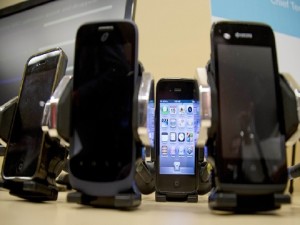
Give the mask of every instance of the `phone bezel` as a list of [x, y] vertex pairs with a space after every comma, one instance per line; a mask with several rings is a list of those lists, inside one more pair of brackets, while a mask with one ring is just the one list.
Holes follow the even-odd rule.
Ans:
[[[281, 91], [279, 81], [279, 77], [276, 51], [275, 38], [271, 27], [266, 24], [261, 23], [249, 22], [223, 21], [213, 24], [211, 32], [211, 46], [212, 50], [211, 54], [212, 58], [211, 63], [212, 74], [218, 91], [219, 83], [218, 78], [218, 53], [217, 49], [219, 44], [234, 45], [269, 47], [272, 51], [273, 66], [274, 74], [274, 83], [276, 96], [277, 112], [277, 116], [279, 124], [279, 130], [282, 135], [284, 134], [284, 126], [283, 109], [281, 95]], [[217, 176], [217, 184], [225, 190], [230, 190], [234, 189], [239, 192], [249, 192], [249, 185], [254, 186], [252, 190], [254, 192], [271, 192], [274, 190], [284, 190], [286, 183], [286, 176], [283, 171], [281, 180], [273, 183], [264, 183], [260, 184], [256, 183], [238, 183], [231, 178], [228, 177], [224, 171], [229, 160], [222, 156], [222, 151], [220, 148], [221, 138], [218, 134], [220, 131], [220, 122], [218, 122], [216, 133], [216, 144], [213, 158], [213, 162]], [[220, 97], [217, 90], [218, 109], [220, 109]], [[239, 37], [235, 34], [237, 31], [240, 35], [245, 34], [245, 38]], [[284, 158], [279, 161], [285, 165], [286, 165], [286, 159]], [[217, 120], [219, 120], [220, 110], [217, 111]], [[285, 149], [282, 150], [282, 155], [285, 155]], [[229, 34], [226, 40], [225, 33]], [[246, 37], [249, 34], [253, 35], [251, 36]], [[236, 161], [240, 161], [240, 159], [236, 159]]]
[[[197, 191], [198, 185], [198, 149], [195, 142], [194, 174], [193, 175], [183, 174], [184, 175], [172, 174], [159, 174], [160, 168], [160, 99], [194, 99], [200, 101], [199, 96], [199, 91], [197, 81], [193, 79], [183, 78], [161, 78], [157, 83], [156, 88], [155, 127], [155, 139], [156, 159], [155, 163], [156, 171], [156, 191], [162, 194], [168, 194], [179, 193], [184, 194], [189, 193], [193, 193]], [[192, 92], [178, 93], [169, 90], [175, 88], [185, 88], [186, 84], [195, 86], [193, 87]]]
[[[15, 119], [18, 109], [21, 96], [23, 89], [29, 87], [24, 87], [24, 83], [26, 75], [27, 75], [27, 71], [31, 65], [39, 65], [41, 62], [43, 67], [46, 66], [48, 69], [47, 60], [52, 60], [53, 56], [58, 58], [56, 65], [52, 68], [55, 69], [55, 74], [53, 74], [53, 81], [51, 89], [51, 93], [48, 98], [50, 98], [56, 87], [58, 83], [64, 74], [67, 64], [67, 57], [61, 48], [53, 48], [33, 55], [27, 60], [24, 71], [22, 81], [19, 92], [16, 105], [16, 109], [14, 113], [13, 120], [11, 126], [9, 137], [7, 144], [2, 170], [2, 175], [5, 180], [12, 180], [16, 181], [33, 180], [39, 178], [44, 179], [46, 175], [40, 168], [42, 163], [42, 158], [45, 157], [45, 133], [41, 131], [41, 145], [39, 146], [35, 169], [31, 176], [25, 175], [14, 175], [6, 176], [5, 173], [6, 159], [8, 156], [10, 149], [11, 137], [10, 137], [13, 131], [15, 124]], [[39, 68], [39, 71], [43, 71], [42, 68]], [[42, 114], [41, 119], [42, 121]]]
[[[126, 178], [120, 180], [110, 181], [92, 181], [88, 179], [80, 178], [72, 172], [71, 165], [72, 164], [71, 159], [69, 162], [70, 180], [72, 187], [85, 193], [86, 194], [94, 196], [113, 196], [121, 191], [128, 190], [133, 187], [132, 186], [135, 171], [134, 167], [136, 158], [136, 154], [137, 150], [136, 141], [134, 138], [134, 133], [133, 128], [136, 127], [137, 120], [134, 116], [132, 113], [132, 139], [131, 163], [131, 167]], [[84, 24], [78, 29], [76, 39], [76, 44], [75, 51], [80, 47], [82, 38], [86, 38], [97, 29], [102, 26], [102, 27], [117, 26], [122, 32], [128, 40], [132, 45], [133, 49], [131, 59], [133, 60], [134, 68], [134, 85], [138, 84], [137, 83], [138, 69], [138, 30], [136, 25], [133, 21], [125, 19], [126, 20], [118, 20], [89, 23]], [[71, 125], [70, 138], [70, 159], [77, 155], [77, 149], [71, 149], [76, 145], [80, 143], [74, 143], [75, 138], [74, 137], [74, 129]], [[73, 83], [73, 87], [75, 88], [76, 82], [76, 72], [74, 67]], [[133, 94], [133, 105], [137, 100], [137, 95]], [[76, 61], [76, 54], [75, 59]]]

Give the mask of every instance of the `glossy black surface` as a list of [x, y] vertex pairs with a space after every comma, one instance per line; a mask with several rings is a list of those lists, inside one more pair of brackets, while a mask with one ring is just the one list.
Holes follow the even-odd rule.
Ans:
[[41, 60], [38, 60], [37, 62], [27, 66], [25, 72], [22, 85], [16, 112], [9, 141], [8, 143], [7, 152], [5, 159], [5, 165], [3, 171], [4, 176], [9, 177], [32, 177], [37, 171], [39, 157], [44, 144], [44, 135], [41, 129], [41, 122], [45, 103], [50, 97], [53, 90], [53, 86], [57, 72], [56, 68], [59, 60], [59, 55], [58, 55]]
[[77, 32], [74, 77], [72, 117], [73, 125], [71, 133], [71, 151], [70, 168], [73, 175], [78, 178], [83, 180], [101, 182], [110, 182], [125, 179], [131, 171], [134, 148], [132, 126], [133, 120], [132, 115], [133, 97], [135, 85], [135, 76], [137, 68], [136, 37], [136, 28], [130, 23], [118, 23], [111, 23], [91, 24], [83, 26]]
[[270, 184], [286, 183], [286, 167], [285, 144], [284, 133], [283, 129], [284, 125], [277, 64], [275, 42], [272, 30], [267, 26], [254, 24], [230, 23], [222, 23], [214, 26], [212, 32], [213, 62], [215, 73], [215, 79], [218, 92], [218, 117], [219, 121], [218, 125], [216, 149], [216, 165], [220, 180], [229, 183]]

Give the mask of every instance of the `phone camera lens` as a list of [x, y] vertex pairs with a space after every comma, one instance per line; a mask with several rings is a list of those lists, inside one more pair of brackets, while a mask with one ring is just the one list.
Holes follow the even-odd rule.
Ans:
[[224, 39], [228, 40], [231, 39], [231, 35], [228, 33], [224, 33], [223, 35]]
[[23, 170], [23, 166], [24, 166], [23, 162], [20, 162], [17, 169], [19, 173], [20, 172]]
[[101, 42], [103, 42], [107, 41], [108, 37], [109, 37], [109, 33], [107, 32], [106, 32], [102, 34], [101, 37]]

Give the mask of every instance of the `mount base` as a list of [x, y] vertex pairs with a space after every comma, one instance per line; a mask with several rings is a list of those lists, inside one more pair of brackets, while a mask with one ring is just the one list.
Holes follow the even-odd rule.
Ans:
[[31, 201], [37, 202], [48, 201], [53, 201], [57, 200], [58, 194], [58, 189], [56, 186], [52, 185], [48, 185], [34, 181], [13, 182], [8, 182], [4, 181], [3, 187], [9, 189], [9, 193], [12, 195]]
[[175, 201], [185, 201], [189, 202], [194, 203], [198, 202], [198, 193], [180, 194], [175, 194], [169, 193], [171, 194], [165, 194], [157, 192], [155, 192], [155, 200], [158, 202]]
[[127, 209], [134, 208], [140, 205], [141, 203], [141, 194], [137, 193], [132, 190], [128, 192], [120, 193], [114, 196], [95, 196], [87, 195], [83, 193], [78, 191], [69, 193], [67, 196], [67, 201], [69, 202], [73, 202], [85, 205], [87, 205], [95, 207], [114, 208]]
[[223, 192], [212, 190], [209, 196], [209, 205], [210, 209], [216, 210], [229, 211], [245, 213], [251, 213], [255, 212], [264, 211], [275, 210], [280, 208], [282, 204], [291, 204], [291, 199], [289, 195], [281, 194], [273, 193], [275, 194], [261, 195], [240, 195], [233, 193]]

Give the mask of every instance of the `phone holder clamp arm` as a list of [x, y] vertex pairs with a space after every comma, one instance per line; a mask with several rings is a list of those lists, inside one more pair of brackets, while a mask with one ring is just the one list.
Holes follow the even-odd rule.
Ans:
[[153, 107], [154, 101], [154, 80], [150, 72], [144, 72], [142, 75], [141, 82], [139, 87], [138, 98], [138, 102], [137, 115], [138, 119], [137, 123], [138, 125], [137, 130], [138, 136], [140, 140], [143, 145], [149, 147], [153, 147], [153, 135], [149, 129], [149, 124], [151, 127], [153, 123], [154, 125], [154, 105]]
[[[211, 107], [211, 121], [207, 131], [208, 138], [206, 142], [206, 146], [208, 149], [208, 161], [210, 162], [213, 169], [211, 171], [211, 182], [212, 188], [209, 195], [209, 200], [208, 198], [210, 208], [216, 210], [228, 211], [252, 213], [252, 212], [273, 210], [280, 208], [282, 204], [289, 204], [291, 201], [290, 196], [285, 194], [277, 193], [262, 195], [249, 194], [243, 195], [238, 194], [234, 192], [227, 191], [225, 192], [219, 188], [217, 178], [218, 174], [215, 168], [215, 163], [214, 158], [216, 153], [215, 144], [216, 132], [216, 128], [218, 121], [216, 112], [218, 111], [218, 106], [216, 103], [217, 90], [215, 82], [214, 73], [211, 67], [211, 62], [209, 61], [206, 68], [207, 75], [208, 81], [210, 85]], [[265, 204], [258, 204], [262, 202]]]
[[41, 124], [43, 131], [48, 133], [50, 137], [59, 141], [61, 145], [67, 148], [69, 147], [70, 127], [71, 92], [73, 84], [73, 75], [65, 75], [61, 80], [50, 99], [47, 102], [44, 109], [44, 112]]
[[211, 171], [211, 167], [207, 160], [207, 154], [206, 143], [208, 136], [208, 130], [211, 126], [212, 109], [211, 108], [211, 88], [208, 82], [208, 76], [206, 68], [202, 68], [198, 67], [196, 71], [196, 75], [195, 78], [198, 84], [199, 90], [200, 114], [200, 127], [198, 139], [196, 144], [199, 149], [199, 157], [198, 161], [199, 167], [199, 175], [198, 194], [205, 194], [211, 190], [211, 180], [210, 182], [211, 177], [210, 173]]
[[[10, 128], [12, 123], [16, 107], [17, 106], [18, 96], [16, 96], [4, 104], [0, 106], [0, 146], [2, 145], [4, 147], [0, 147], [0, 157], [4, 155], [4, 150], [9, 137]], [[2, 150], [3, 148], [3, 152]]]
[[295, 145], [296, 143], [300, 138], [300, 129], [299, 125], [300, 119], [300, 87], [293, 77], [290, 74], [286, 73], [281, 73], [280, 76], [282, 94], [284, 111], [285, 117], [286, 143], [286, 147], [289, 147]]
[[288, 73], [280, 73], [280, 82], [282, 93], [282, 98], [284, 110], [285, 126], [286, 143], [285, 144], [287, 149], [291, 147], [292, 149], [292, 154], [291, 165], [288, 169], [288, 173], [290, 180], [289, 193], [292, 194], [294, 190], [293, 179], [299, 176], [299, 172], [295, 174], [295, 168], [299, 168], [299, 164], [295, 166], [296, 150], [296, 146], [300, 138], [300, 128], [299, 124], [300, 120], [300, 87], [294, 78]]
[[137, 114], [137, 134], [140, 141], [142, 145], [143, 150], [142, 157], [136, 160], [135, 182], [138, 188], [143, 194], [149, 194], [155, 192], [155, 172], [152, 151], [150, 150], [154, 148], [154, 83], [154, 79], [150, 72], [142, 72], [141, 80], [138, 91], [138, 105], [136, 110]]
[[208, 83], [207, 72], [205, 68], [197, 68], [196, 80], [197, 80], [199, 88], [200, 111], [201, 122], [198, 140], [197, 142], [197, 146], [200, 147], [204, 147], [207, 139], [207, 131], [208, 129], [211, 125], [211, 116], [212, 118], [211, 109], [211, 91], [210, 87]]

